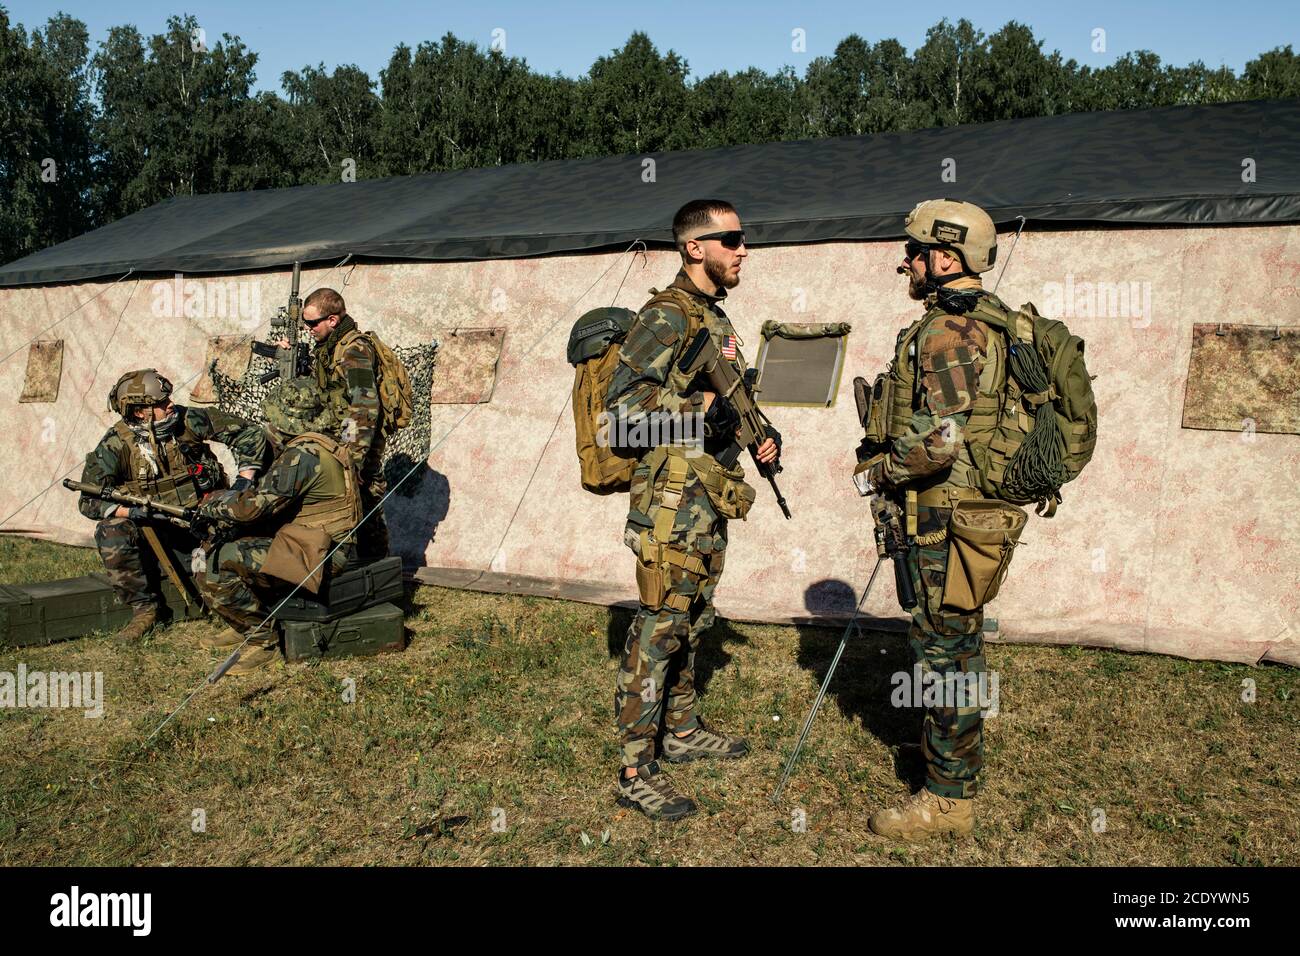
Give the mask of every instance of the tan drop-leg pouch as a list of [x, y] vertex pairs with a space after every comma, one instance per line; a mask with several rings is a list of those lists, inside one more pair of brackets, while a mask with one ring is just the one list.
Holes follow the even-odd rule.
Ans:
[[325, 556], [332, 548], [333, 542], [329, 534], [322, 529], [307, 527], [293, 523], [282, 526], [276, 533], [261, 569], [262, 573], [294, 585], [299, 585], [312, 594], [318, 593], [323, 579], [323, 569], [321, 565]]
[[961, 500], [952, 511], [949, 526], [949, 549], [942, 603], [944, 607], [964, 611], [973, 611], [995, 598], [1006, 575], [1016, 546], [1027, 520], [1027, 514], [1021, 507], [995, 500]]

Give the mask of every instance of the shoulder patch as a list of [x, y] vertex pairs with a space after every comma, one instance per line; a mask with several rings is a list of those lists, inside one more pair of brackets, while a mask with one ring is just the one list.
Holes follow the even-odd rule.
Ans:
[[660, 304], [642, 312], [639, 317], [640, 321], [655, 337], [662, 345], [669, 346], [674, 345], [684, 336], [687, 323], [686, 317], [682, 310], [672, 304]]
[[928, 406], [934, 415], [947, 416], [972, 408], [978, 393], [979, 370], [975, 357], [969, 348], [960, 347], [941, 352], [929, 352], [922, 357], [922, 380]]
[[373, 389], [377, 386], [373, 369], [365, 367], [349, 366], [346, 370], [346, 380], [349, 389]]

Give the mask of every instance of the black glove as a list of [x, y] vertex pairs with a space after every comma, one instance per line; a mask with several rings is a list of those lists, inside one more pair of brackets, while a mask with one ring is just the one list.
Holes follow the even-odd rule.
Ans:
[[128, 508], [127, 519], [136, 522], [146, 521], [149, 517], [149, 510], [142, 506], [132, 506]]
[[238, 476], [231, 489], [237, 493], [248, 489], [254, 487], [255, 483], [253, 479], [242, 476]]
[[704, 417], [705, 437], [710, 439], [727, 438], [733, 438], [740, 423], [739, 415], [730, 400], [718, 394], [713, 401]]

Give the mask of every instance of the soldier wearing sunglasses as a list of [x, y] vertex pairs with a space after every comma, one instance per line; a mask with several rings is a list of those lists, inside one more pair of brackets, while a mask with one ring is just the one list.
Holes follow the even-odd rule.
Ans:
[[[622, 766], [616, 781], [617, 801], [656, 819], [677, 819], [695, 812], [695, 802], [677, 790], [656, 759], [656, 741], [662, 733], [661, 758], [668, 762], [741, 758], [748, 753], [747, 741], [707, 726], [698, 714], [694, 675], [694, 660], [701, 638], [714, 622], [713, 595], [721, 575], [726, 546], [728, 517], [744, 517], [735, 500], [748, 489], [748, 504], [754, 500], [736, 460], [741, 450], [735, 435], [740, 420], [730, 402], [710, 390], [707, 382], [678, 365], [699, 329], [709, 329], [721, 355], [743, 367], [734, 330], [722, 307], [728, 290], [737, 286], [748, 253], [738, 214], [729, 202], [714, 199], [689, 201], [674, 217], [673, 234], [683, 263], [673, 283], [643, 306], [628, 332], [605, 401], [610, 415], [630, 417], [666, 413], [703, 422], [703, 443], [688, 450], [678, 443], [639, 449], [624, 540], [635, 553], [640, 606], [627, 635], [615, 698], [615, 713], [621, 740]], [[756, 450], [759, 461], [773, 463], [779, 455], [778, 442], [769, 437]]]
[[375, 349], [367, 335], [361, 332], [347, 310], [343, 297], [334, 289], [322, 288], [312, 292], [304, 302], [302, 317], [316, 343], [313, 355], [314, 373], [319, 387], [326, 392], [336, 392], [344, 396], [348, 409], [341, 437], [360, 473], [362, 514], [374, 514], [361, 524], [357, 533], [357, 551], [362, 564], [388, 556], [389, 538], [383, 508], [374, 508], [384, 497], [388, 487], [381, 468], [385, 447], [383, 412], [378, 390], [379, 360]]

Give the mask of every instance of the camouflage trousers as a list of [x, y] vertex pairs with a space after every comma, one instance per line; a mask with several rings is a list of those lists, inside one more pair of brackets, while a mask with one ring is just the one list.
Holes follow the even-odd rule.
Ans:
[[[983, 607], [967, 613], [942, 607], [942, 597], [947, 570], [949, 542], [946, 538], [933, 546], [912, 545], [907, 563], [918, 601], [909, 631], [909, 646], [925, 680], [954, 675], [947, 686], [954, 687], [953, 680], [969, 680], [972, 685], [985, 671], [982, 630]], [[927, 775], [926, 788], [937, 795], [953, 798], [974, 798], [983, 761], [982, 716], [977, 695], [946, 695], [939, 706], [925, 706], [922, 746]], [[918, 506], [918, 534], [924, 535], [947, 527], [952, 509], [922, 507]], [[972, 680], [957, 675], [978, 675]]]
[[[110, 583], [123, 603], [135, 607], [142, 607], [161, 604], [160, 580], [165, 573], [158, 566], [157, 559], [138, 524], [129, 518], [108, 518], [97, 522], [94, 537]], [[181, 573], [187, 573], [190, 567], [192, 550], [200, 544], [195, 537], [183, 529], [164, 523], [155, 523], [153, 527], [161, 543]]]
[[[211, 610], [242, 634], [261, 624], [268, 614], [292, 589], [293, 585], [261, 573], [272, 541], [270, 537], [250, 536], [224, 542], [214, 555], [208, 556], [208, 571], [198, 576], [199, 590]], [[352, 549], [347, 547], [336, 550], [330, 560], [332, 573], [340, 572], [348, 562]]]
[[689, 731], [698, 725], [694, 664], [701, 637], [714, 623], [713, 595], [723, 570], [725, 550], [716, 550], [709, 554], [678, 552], [694, 559], [691, 570], [676, 563], [663, 563], [664, 599], [658, 606], [648, 606], [643, 599], [626, 638], [615, 698], [616, 719], [621, 738], [622, 760], [624, 767], [634, 767], [654, 761], [656, 741], [661, 722], [666, 733]]

